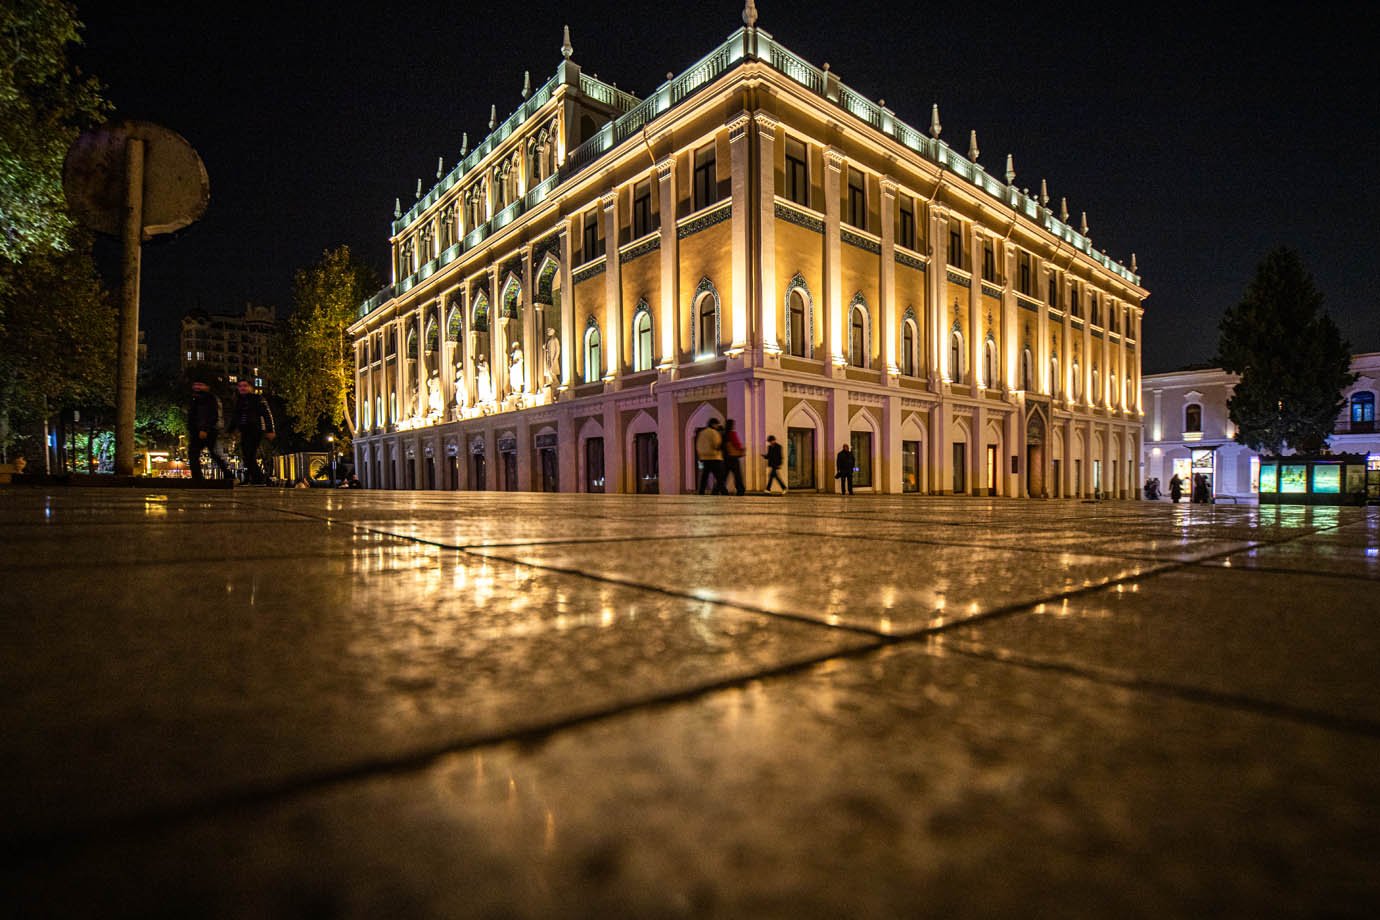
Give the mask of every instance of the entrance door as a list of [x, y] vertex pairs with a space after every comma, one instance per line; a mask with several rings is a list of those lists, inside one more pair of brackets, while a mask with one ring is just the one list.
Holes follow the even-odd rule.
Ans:
[[1082, 497], [1084, 490], [1082, 470], [1082, 458], [1074, 458], [1074, 497]]
[[585, 445], [585, 491], [591, 493], [603, 493], [605, 489], [604, 458], [604, 439], [600, 437], [587, 438]]
[[1032, 444], [1027, 446], [1027, 493], [1030, 498], [1041, 497], [1045, 494], [1044, 461], [1043, 445]]
[[637, 434], [634, 439], [634, 467], [636, 479], [635, 487], [638, 494], [659, 494], [658, 440], [655, 432]]
[[516, 450], [507, 450], [500, 453], [503, 473], [503, 490], [511, 492], [519, 490]]
[[953, 494], [966, 494], [966, 444], [961, 442], [952, 444], [953, 474]]
[[921, 442], [917, 441], [902, 441], [902, 492], [907, 493], [915, 493], [920, 491], [919, 479]]
[[1000, 471], [998, 467], [997, 445], [989, 443], [986, 447], [986, 490], [988, 495], [997, 495], [998, 478]]
[[553, 446], [539, 449], [539, 464], [541, 480], [541, 491], [546, 492], [559, 492], [558, 462], [557, 451]]
[[405, 488], [409, 490], [416, 490], [416, 465], [415, 458], [409, 457], [404, 460], [405, 474]]
[[817, 487], [815, 465], [815, 428], [789, 428], [787, 434], [787, 477], [788, 489], [813, 489]]
[[479, 491], [484, 491], [487, 489], [486, 476], [486, 466], [485, 455], [482, 453], [474, 453], [472, 456], [472, 465], [473, 469], [472, 482], [472, 489]]
[[429, 456], [425, 458], [426, 466], [426, 489], [433, 490], [436, 488], [436, 466], [434, 457]]
[[460, 489], [459, 464], [457, 456], [452, 455], [447, 458], [449, 483], [449, 487], [452, 491]]
[[862, 488], [874, 487], [873, 474], [872, 432], [850, 432], [851, 450], [854, 456], [855, 471], [852, 485]]
[[1061, 473], [1061, 460], [1056, 459], [1051, 462], [1052, 470], [1052, 486], [1051, 493], [1054, 498], [1061, 498], [1064, 496], [1063, 489], [1063, 481]]

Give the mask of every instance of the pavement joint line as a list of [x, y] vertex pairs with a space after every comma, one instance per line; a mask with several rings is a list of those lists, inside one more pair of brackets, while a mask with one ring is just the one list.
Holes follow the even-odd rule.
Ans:
[[1240, 566], [1210, 562], [1195, 562], [1191, 564], [1206, 569], [1231, 572], [1258, 573], [1267, 575], [1316, 577], [1365, 582], [1380, 582], [1380, 574], [1362, 574], [1314, 569], [1290, 568], [1279, 566]]
[[944, 641], [944, 652], [1033, 670], [1063, 674], [1101, 684], [1177, 698], [1191, 702], [1255, 713], [1348, 734], [1380, 739], [1380, 722], [1363, 718], [1338, 715], [1334, 713], [1189, 685], [1124, 674], [1092, 667], [1019, 655], [1003, 649], [994, 649], [971, 642], [957, 639]]
[[445, 741], [394, 756], [378, 756], [335, 767], [301, 773], [278, 781], [249, 784], [197, 802], [158, 808], [84, 824], [76, 823], [59, 832], [31, 834], [0, 840], [0, 868], [12, 869], [62, 856], [70, 857], [126, 834], [148, 834], [246, 809], [266, 808], [299, 795], [387, 776], [405, 775], [424, 770], [445, 758], [468, 750], [504, 744], [535, 744], [567, 730], [637, 712], [670, 706], [761, 680], [789, 676], [837, 659], [860, 657], [892, 644], [889, 640], [873, 637], [874, 641], [849, 648], [839, 648], [783, 662], [744, 674], [735, 674], [660, 693], [647, 695], [507, 730], [480, 733], [468, 738]]

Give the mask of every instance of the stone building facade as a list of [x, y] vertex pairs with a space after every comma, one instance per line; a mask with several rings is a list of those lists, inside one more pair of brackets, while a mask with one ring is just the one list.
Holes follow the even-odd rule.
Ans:
[[392, 224], [393, 282], [363, 305], [352, 329], [358, 359], [356, 465], [368, 487], [680, 493], [695, 487], [694, 433], [712, 417], [734, 419], [748, 447], [747, 488], [762, 488], [767, 473], [758, 459], [770, 434], [786, 445], [791, 488], [834, 491], [834, 454], [845, 442], [855, 449], [858, 491], [1054, 496], [1135, 494], [1141, 430], [1140, 337], [1144, 291], [1134, 271], [1099, 253], [1047, 194], [1018, 187], [1010, 157], [1001, 179], [980, 167], [975, 136], [965, 157], [942, 140], [937, 108], [925, 134], [789, 51], [758, 27], [750, 4], [744, 29], [641, 100], [591, 77], [573, 62], [568, 36], [559, 68], [479, 145]]
[[247, 379], [257, 387], [262, 387], [264, 372], [276, 326], [276, 311], [271, 307], [263, 307], [247, 304], [243, 314], [209, 314], [201, 310], [194, 310], [184, 315], [181, 322], [179, 342], [179, 360], [182, 371], [194, 366], [231, 383]]

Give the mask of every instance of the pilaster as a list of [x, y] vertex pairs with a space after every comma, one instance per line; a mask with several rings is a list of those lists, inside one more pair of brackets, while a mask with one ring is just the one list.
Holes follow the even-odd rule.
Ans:
[[[895, 215], [897, 184], [890, 177], [882, 177], [880, 182], [881, 196], [880, 206], [881, 234], [879, 286], [880, 366], [883, 370], [882, 383], [891, 386], [897, 386], [900, 370], [898, 366], [896, 345], [897, 333], [895, 283]], [[887, 492], [899, 492], [899, 470], [896, 474], [897, 487], [893, 490], [888, 483]], [[896, 451], [899, 458], [899, 440], [896, 444]]]
[[778, 311], [781, 306], [778, 302], [775, 257], [775, 142], [779, 122], [769, 114], [758, 111], [753, 117], [757, 126], [758, 152], [758, 186], [757, 193], [758, 233], [757, 263], [759, 267], [757, 295], [758, 301], [754, 314], [758, 316], [763, 359], [775, 362], [775, 357], [781, 355], [777, 329]]
[[841, 212], [840, 185], [845, 159], [841, 150], [831, 147], [824, 150], [825, 169], [824, 182], [825, 207], [824, 296], [824, 349], [826, 373], [831, 376], [844, 376], [845, 357], [843, 352], [841, 252]]
[[749, 128], [752, 118], [746, 113], [740, 113], [727, 123], [730, 153], [732, 214], [730, 223], [732, 276], [731, 287], [731, 301], [726, 305], [730, 315], [725, 318], [731, 331], [731, 339], [726, 354], [731, 361], [741, 356], [747, 347], [749, 313], [752, 307], [749, 297], [751, 278], [750, 252], [751, 208], [749, 201]]
[[[677, 310], [679, 282], [678, 240], [676, 222], [675, 179], [675, 157], [666, 157], [656, 163], [660, 216], [660, 248], [661, 294], [657, 326], [660, 343], [658, 370], [664, 375], [673, 376], [678, 363], [678, 327]], [[677, 441], [664, 441], [659, 433], [659, 444], [671, 445]], [[658, 463], [662, 468], [662, 483], [666, 483], [664, 463]]]
[[[618, 379], [622, 377], [623, 357], [623, 337], [621, 277], [619, 255], [618, 191], [602, 195], [600, 201], [603, 211], [605, 230], [605, 317], [602, 329], [606, 370], [603, 378], [607, 389], [617, 389]], [[608, 461], [606, 457], [606, 474], [608, 470]]]
[[[558, 391], [564, 391], [571, 386], [575, 338], [577, 334], [575, 293], [572, 277], [572, 222], [578, 217], [564, 217], [559, 239], [560, 248], [561, 296], [561, 379]], [[562, 491], [568, 491], [565, 486], [566, 463], [563, 455], [560, 460], [561, 465]], [[560, 442], [565, 443], [564, 434]]]

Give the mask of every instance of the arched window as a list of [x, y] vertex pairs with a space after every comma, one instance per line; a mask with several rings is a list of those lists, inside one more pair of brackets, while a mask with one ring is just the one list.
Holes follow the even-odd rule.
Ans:
[[1084, 382], [1079, 362], [1075, 360], [1072, 365], [1073, 396], [1075, 400], [1081, 400], [1083, 393]]
[[1108, 383], [1108, 397], [1113, 403], [1120, 398], [1120, 392], [1118, 388], [1118, 380], [1115, 373], [1110, 373]]
[[463, 314], [458, 304], [452, 306], [447, 321], [447, 340], [453, 343], [457, 343], [461, 341], [463, 330]]
[[868, 339], [866, 323], [866, 313], [861, 305], [855, 304], [850, 310], [849, 348], [848, 363], [853, 366], [863, 368], [868, 366]]
[[914, 320], [909, 318], [903, 321], [902, 329], [901, 356], [901, 371], [904, 376], [917, 376], [917, 341], [918, 337], [916, 324]]
[[807, 314], [804, 293], [798, 288], [790, 291], [788, 298], [788, 309], [787, 344], [789, 354], [799, 357], [806, 357], [807, 328], [806, 321]]
[[438, 350], [439, 344], [439, 335], [438, 328], [434, 319], [429, 319], [426, 326], [425, 343], [425, 349], [428, 355], [432, 354]]
[[1135, 407], [1135, 402], [1132, 382], [1132, 378], [1128, 376], [1124, 382], [1124, 399], [1123, 406], [1128, 409]]
[[1200, 404], [1194, 403], [1186, 406], [1184, 410], [1184, 433], [1202, 433], [1202, 408]]
[[1373, 425], [1375, 418], [1375, 395], [1370, 392], [1358, 392], [1352, 395], [1350, 402], [1351, 421], [1353, 426], [1368, 424]]
[[653, 358], [653, 340], [651, 314], [644, 304], [640, 304], [634, 318], [633, 327], [633, 372], [639, 372], [651, 369]]
[[984, 343], [984, 376], [983, 385], [987, 388], [996, 388], [999, 384], [995, 341], [989, 336]]
[[1021, 378], [1022, 384], [1021, 388], [1027, 392], [1031, 392], [1035, 390], [1035, 386], [1033, 360], [1033, 355], [1029, 347], [1025, 347], [1022, 353]]
[[1092, 370], [1090, 399], [1093, 405], [1101, 405], [1104, 401], [1104, 395], [1101, 386], [1101, 381], [1099, 369], [1095, 364]]
[[1051, 356], [1050, 361], [1050, 395], [1057, 397], [1062, 393], [1064, 388], [1063, 383], [1060, 378], [1059, 367], [1059, 362], [1057, 356]]
[[717, 292], [709, 278], [704, 278], [697, 287], [696, 292], [695, 308], [693, 314], [695, 325], [692, 331], [694, 337], [693, 350], [698, 359], [718, 354], [720, 342], [720, 323], [719, 300]]
[[602, 366], [601, 339], [597, 324], [587, 327], [584, 342], [584, 379], [587, 384], [600, 381]]
[[954, 329], [951, 336], [950, 353], [950, 376], [953, 383], [960, 384], [964, 383], [965, 379], [963, 356], [964, 356], [963, 337], [959, 330]]
[[416, 361], [418, 354], [418, 342], [415, 328], [408, 331], [406, 342], [406, 357], [410, 360]]

